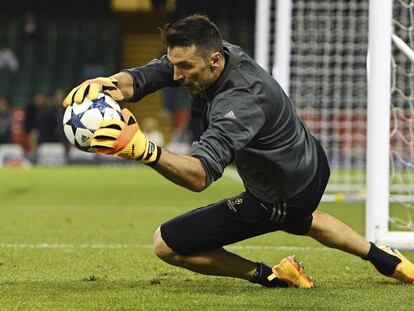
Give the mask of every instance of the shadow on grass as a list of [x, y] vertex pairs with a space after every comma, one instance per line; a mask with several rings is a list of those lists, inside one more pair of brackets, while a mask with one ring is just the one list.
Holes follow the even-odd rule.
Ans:
[[321, 282], [317, 282], [314, 289], [276, 288], [267, 288], [241, 280], [229, 278], [205, 276], [188, 273], [172, 272], [157, 273], [153, 278], [131, 279], [115, 279], [92, 274], [76, 280], [37, 280], [15, 281], [0, 281], [0, 292], [15, 291], [29, 291], [33, 293], [44, 293], [55, 294], [63, 292], [81, 293], [94, 292], [104, 292], [108, 291], [119, 292], [132, 290], [137, 292], [142, 291], [148, 291], [161, 292], [165, 294], [180, 295], [206, 295], [223, 296], [262, 293], [265, 291], [276, 291], [282, 294], [287, 294], [296, 293], [301, 296], [306, 296], [313, 293], [322, 291], [329, 292], [335, 292], [339, 291], [350, 292], [364, 290], [373, 291], [378, 290], [395, 289], [404, 285], [392, 279], [377, 280], [368, 278], [362, 278], [356, 283], [337, 279], [321, 280]]
[[258, 293], [269, 290], [286, 291], [295, 290], [297, 289], [268, 289], [261, 286], [240, 280], [213, 277], [209, 279], [204, 277], [191, 279], [190, 278], [174, 279], [157, 278], [137, 280], [111, 280], [102, 278], [95, 276], [90, 276], [81, 280], [43, 280], [14, 281], [0, 282], [0, 290], [2, 293], [9, 292], [30, 292], [35, 295], [37, 293], [42, 294], [75, 293], [100, 292], [112, 291], [119, 292], [132, 290], [137, 291], [149, 291], [162, 292], [163, 294], [196, 295], [204, 295], [225, 296], [248, 293], [251, 294]]

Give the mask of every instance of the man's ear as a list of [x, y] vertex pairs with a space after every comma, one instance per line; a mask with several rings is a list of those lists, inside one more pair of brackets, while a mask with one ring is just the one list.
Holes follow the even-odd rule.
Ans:
[[210, 66], [213, 70], [213, 68], [217, 68], [219, 66], [222, 56], [219, 52], [215, 52], [211, 55], [210, 60]]

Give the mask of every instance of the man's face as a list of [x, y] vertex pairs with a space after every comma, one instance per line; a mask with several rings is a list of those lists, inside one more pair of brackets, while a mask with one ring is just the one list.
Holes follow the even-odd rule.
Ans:
[[215, 81], [216, 77], [210, 64], [209, 58], [202, 57], [197, 53], [197, 49], [195, 45], [188, 47], [183, 47], [177, 46], [172, 48], [168, 48], [167, 52], [167, 56], [174, 68], [174, 80], [177, 81], [191, 93], [189, 94], [195, 95], [206, 89]]

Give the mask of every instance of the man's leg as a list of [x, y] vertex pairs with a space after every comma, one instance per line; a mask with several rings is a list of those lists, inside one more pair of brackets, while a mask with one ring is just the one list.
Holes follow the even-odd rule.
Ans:
[[157, 229], [154, 235], [154, 252], [159, 258], [168, 263], [177, 266], [182, 267], [195, 272], [208, 275], [225, 276], [238, 278], [248, 280], [252, 280], [256, 267], [256, 263], [239, 256], [222, 248], [205, 252], [200, 252], [194, 255], [185, 256], [175, 253], [163, 240], [159, 229]]
[[161, 259], [169, 264], [181, 267], [201, 274], [239, 278], [268, 287], [286, 287], [290, 286], [299, 287], [312, 287], [313, 285], [306, 276], [303, 270], [293, 258], [289, 257], [282, 260], [281, 264], [278, 265], [279, 269], [278, 273], [275, 277], [269, 278], [273, 273], [270, 267], [262, 263], [256, 263], [237, 255], [222, 248], [209, 251], [201, 252], [191, 255], [181, 255], [175, 252], [166, 244], [161, 235], [159, 227], [154, 234], [154, 253]]
[[326, 246], [338, 249], [360, 257], [371, 262], [379, 272], [387, 276], [393, 277], [403, 282], [410, 283], [414, 283], [414, 265], [400, 253], [392, 248], [380, 249], [374, 244], [369, 242], [355, 231], [334, 217], [317, 211], [313, 213], [313, 219], [311, 227], [307, 235], [315, 239]]
[[370, 243], [348, 226], [334, 217], [321, 212], [315, 211], [313, 214], [313, 221], [310, 230], [307, 235], [315, 239], [324, 245], [329, 247], [338, 249], [362, 258], [366, 257], [370, 249]]
[[[278, 264], [278, 273], [269, 280], [268, 277], [272, 275], [272, 268], [262, 263], [256, 263], [246, 259], [224, 249], [223, 246], [267, 233], [279, 230], [282, 226], [270, 220], [272, 205], [266, 206], [247, 191], [228, 199], [225, 199], [210, 205], [195, 209], [172, 219], [163, 224], [154, 234], [154, 251], [157, 256], [168, 263], [194, 271], [202, 274], [240, 278], [269, 287], [291, 286], [304, 287], [302, 281], [308, 279], [295, 259], [290, 257]], [[311, 284], [310, 280], [307, 284]]]

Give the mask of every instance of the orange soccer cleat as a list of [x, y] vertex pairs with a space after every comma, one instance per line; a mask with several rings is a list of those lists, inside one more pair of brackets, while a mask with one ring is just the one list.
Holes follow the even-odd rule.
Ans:
[[396, 249], [392, 247], [388, 246], [384, 246], [380, 248], [389, 254], [394, 256], [400, 259], [401, 261], [396, 267], [394, 271], [391, 275], [387, 275], [387, 276], [392, 277], [402, 282], [407, 283], [414, 284], [414, 264]]
[[312, 288], [314, 285], [310, 278], [306, 277], [303, 266], [296, 260], [294, 256], [289, 256], [283, 259], [282, 259], [280, 263], [272, 268], [272, 274], [268, 278], [269, 282], [276, 277], [287, 283], [289, 287], [306, 288]]

